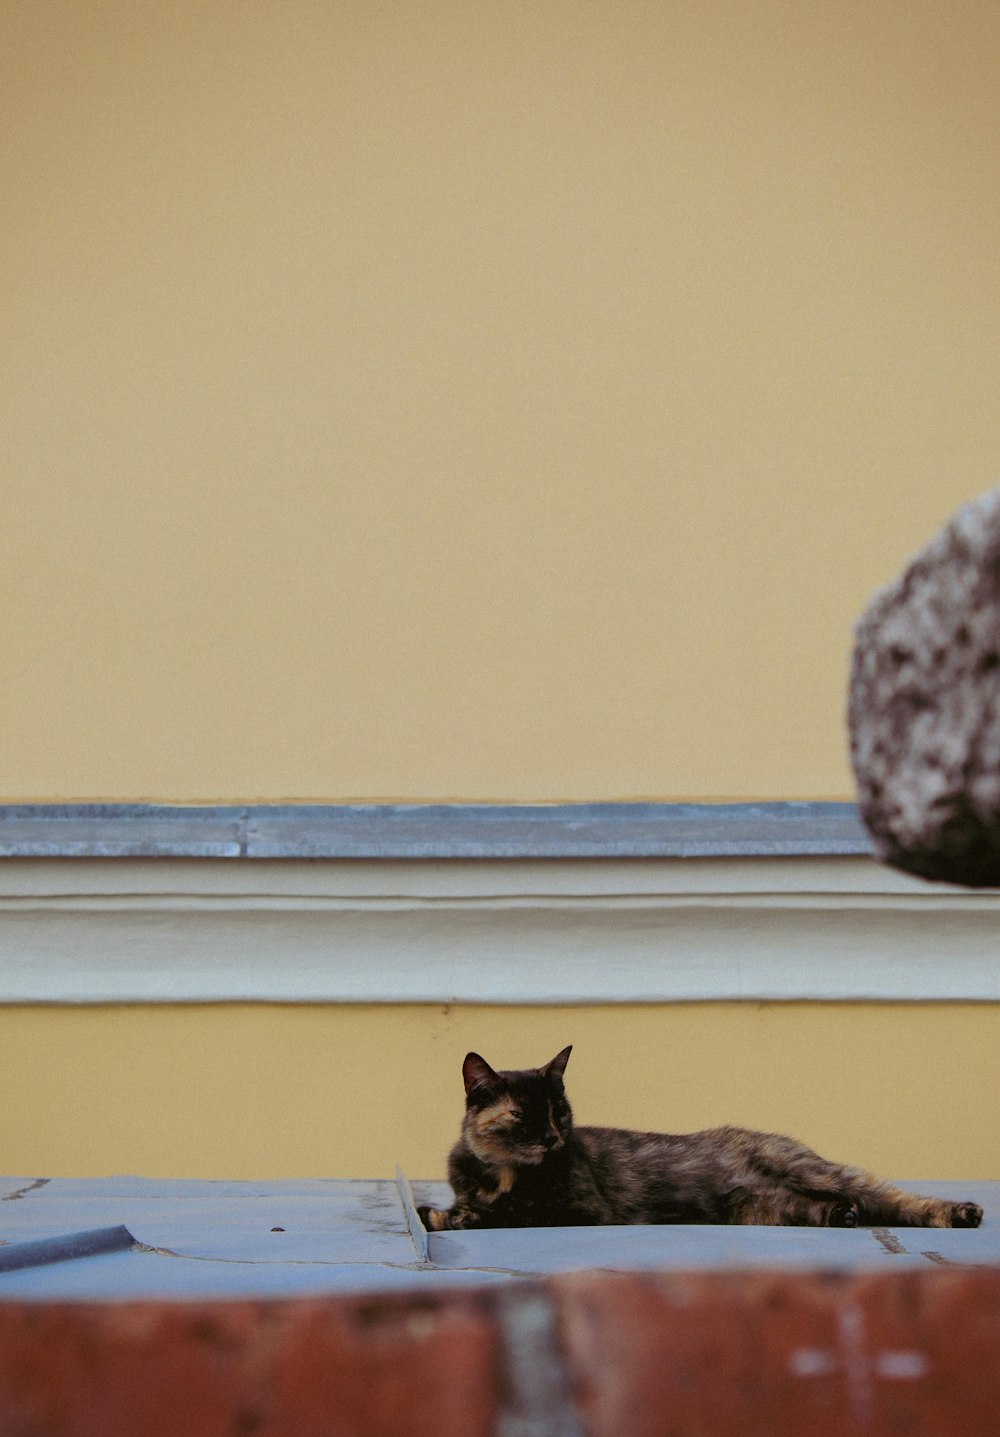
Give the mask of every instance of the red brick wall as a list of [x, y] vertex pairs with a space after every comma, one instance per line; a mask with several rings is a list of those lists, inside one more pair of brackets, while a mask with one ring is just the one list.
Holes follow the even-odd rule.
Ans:
[[4, 1437], [352, 1437], [756, 1437], [868, 1433], [973, 1437], [1000, 1432], [1000, 1269], [958, 1269], [856, 1277], [815, 1274], [578, 1275], [477, 1291], [270, 1302], [78, 1304], [0, 1303], [0, 1434]]

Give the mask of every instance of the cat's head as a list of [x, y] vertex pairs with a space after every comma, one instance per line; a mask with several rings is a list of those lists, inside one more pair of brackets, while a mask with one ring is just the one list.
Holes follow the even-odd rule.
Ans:
[[572, 1046], [567, 1046], [542, 1068], [513, 1071], [496, 1071], [477, 1053], [468, 1053], [463, 1065], [467, 1110], [463, 1128], [468, 1146], [481, 1161], [493, 1167], [535, 1165], [564, 1146], [572, 1125], [572, 1115], [563, 1086], [563, 1076]]

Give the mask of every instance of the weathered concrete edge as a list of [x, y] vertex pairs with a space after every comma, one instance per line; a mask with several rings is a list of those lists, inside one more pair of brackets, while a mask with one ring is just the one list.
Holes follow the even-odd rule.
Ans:
[[188, 806], [139, 804], [0, 805], [0, 858], [426, 859], [509, 859], [853, 856], [870, 854], [872, 848], [853, 803], [776, 802], [752, 804], [587, 803], [554, 805], [481, 805], [477, 804]]

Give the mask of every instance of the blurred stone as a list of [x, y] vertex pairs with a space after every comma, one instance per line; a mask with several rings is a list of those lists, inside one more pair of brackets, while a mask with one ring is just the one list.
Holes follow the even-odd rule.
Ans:
[[997, 1432], [1000, 1273], [995, 1268], [963, 1273], [940, 1269], [885, 1272], [853, 1278], [834, 1273], [576, 1274], [551, 1284], [583, 1430], [591, 1437], [734, 1437], [771, 1437], [775, 1434], [841, 1437], [851, 1434], [906, 1434], [910, 1437], [986, 1437]]
[[500, 1386], [499, 1342], [493, 1317], [476, 1294], [372, 1294], [364, 1297], [264, 1302], [23, 1303], [0, 1300], [0, 1434], [4, 1437], [270, 1437], [490, 1437], [497, 1431], [497, 1396]]
[[926, 878], [979, 887], [1000, 885], [1000, 488], [961, 509], [894, 582], [876, 594], [857, 625], [849, 706], [851, 747], [861, 813], [880, 860]]
[[885, 1254], [885, 1271], [858, 1275], [830, 1272], [579, 1273], [506, 1288], [252, 1302], [0, 1302], [0, 1432], [3, 1437], [406, 1437], [770, 1437], [776, 1434], [996, 1437], [1000, 1404], [1000, 1270], [990, 1266], [961, 1268]]

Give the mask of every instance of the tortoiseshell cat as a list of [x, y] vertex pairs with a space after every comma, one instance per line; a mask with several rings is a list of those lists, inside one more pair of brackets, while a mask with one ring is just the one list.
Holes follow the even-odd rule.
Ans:
[[612, 1224], [689, 1223], [831, 1226], [886, 1225], [941, 1227], [977, 1227], [983, 1211], [975, 1202], [954, 1202], [908, 1194], [857, 1169], [830, 1162], [791, 1138], [727, 1126], [680, 1136], [600, 1127], [574, 1127], [562, 1080], [572, 1047], [567, 1047], [541, 1069], [496, 1072], [476, 1053], [467, 1054], [463, 1067], [467, 1106], [461, 1136], [449, 1155], [448, 1174], [455, 1198], [450, 1210], [420, 1207], [420, 1216], [430, 1230]]

